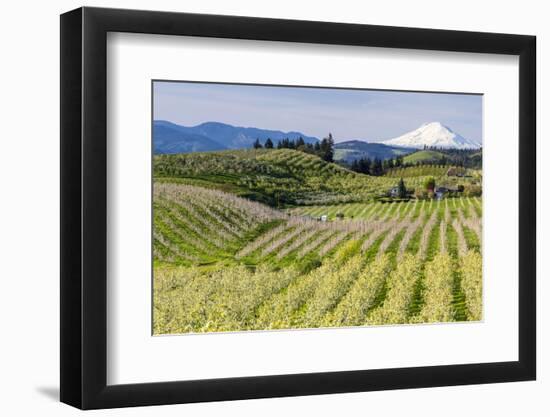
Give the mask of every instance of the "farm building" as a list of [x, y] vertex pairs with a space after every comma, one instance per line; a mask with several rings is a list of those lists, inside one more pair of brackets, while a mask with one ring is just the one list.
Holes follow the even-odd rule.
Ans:
[[453, 193], [457, 193], [463, 191], [457, 186], [441, 186], [436, 188], [434, 191], [436, 199], [440, 199], [444, 197], [446, 195], [444, 194]]
[[446, 193], [448, 193], [450, 190], [446, 187], [439, 186], [441, 187], [436, 187], [434, 192], [435, 194], [436, 199], [442, 199]]

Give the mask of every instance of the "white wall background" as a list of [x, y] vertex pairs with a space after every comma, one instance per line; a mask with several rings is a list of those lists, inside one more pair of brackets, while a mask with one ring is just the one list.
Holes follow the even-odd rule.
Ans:
[[[1, 72], [0, 104], [2, 116], [0, 174], [2, 199], [0, 205], [0, 240], [1, 266], [0, 309], [2, 340], [0, 344], [0, 412], [4, 415], [77, 415], [76, 410], [57, 402], [58, 391], [59, 225], [59, 14], [82, 5], [78, 1], [60, 0], [54, 3], [33, 1], [4, 3], [0, 20]], [[550, 250], [550, 221], [539, 214], [550, 209], [550, 203], [544, 180], [550, 180], [550, 169], [539, 164], [550, 151], [542, 138], [549, 132], [549, 123], [542, 119], [550, 88], [543, 72], [549, 73], [550, 33], [543, 2], [528, 0], [517, 2], [463, 0], [459, 2], [423, 1], [356, 2], [344, 0], [328, 3], [285, 0], [261, 2], [251, 0], [151, 1], [142, 0], [98, 1], [89, 0], [85, 5], [316, 20], [531, 34], [537, 35], [538, 43], [539, 233], [539, 260]], [[332, 415], [403, 415], [416, 416], [513, 415], [546, 416], [550, 411], [550, 363], [548, 356], [550, 341], [549, 308], [550, 286], [547, 280], [550, 270], [544, 259], [539, 264], [538, 307], [539, 361], [537, 382], [291, 398], [99, 411], [93, 415], [162, 416], [166, 415], [225, 416]]]

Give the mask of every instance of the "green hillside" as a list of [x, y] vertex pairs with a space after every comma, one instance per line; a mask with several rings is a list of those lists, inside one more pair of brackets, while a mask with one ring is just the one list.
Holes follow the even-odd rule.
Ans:
[[[238, 150], [167, 155], [155, 155], [154, 160], [154, 176], [159, 181], [183, 183], [222, 190], [276, 207], [318, 204], [334, 204], [338, 203], [367, 201], [395, 186], [395, 178], [375, 177], [354, 172], [333, 163], [328, 163], [316, 156], [290, 149], [251, 149], [249, 150]], [[411, 179], [409, 186], [422, 184], [422, 178]]]
[[427, 162], [440, 160], [442, 158], [446, 155], [437, 151], [425, 150], [421, 150], [408, 155], [403, 158], [403, 162], [407, 164], [414, 164], [418, 162]]
[[379, 160], [391, 159], [409, 154], [414, 151], [414, 149], [390, 146], [385, 145], [381, 143], [373, 143], [356, 140], [347, 141], [338, 143], [334, 145], [334, 159], [338, 161], [346, 161], [348, 164], [358, 159], [381, 159]]
[[451, 166], [443, 165], [420, 165], [418, 166], [413, 166], [399, 167], [391, 169], [384, 175], [387, 177], [398, 178], [402, 178], [423, 176], [444, 177]]

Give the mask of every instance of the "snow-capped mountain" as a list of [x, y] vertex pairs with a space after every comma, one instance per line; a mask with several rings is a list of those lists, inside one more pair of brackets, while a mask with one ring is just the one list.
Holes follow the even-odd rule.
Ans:
[[417, 129], [395, 138], [383, 141], [384, 145], [397, 146], [421, 149], [425, 146], [430, 147], [434, 147], [448, 149], [471, 149], [480, 148], [481, 144], [473, 140], [465, 138], [438, 122], [433, 122], [424, 124]]

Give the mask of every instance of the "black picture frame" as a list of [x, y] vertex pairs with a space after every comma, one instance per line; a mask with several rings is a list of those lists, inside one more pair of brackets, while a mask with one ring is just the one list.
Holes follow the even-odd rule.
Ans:
[[[534, 380], [536, 376], [536, 70], [536, 38], [532, 36], [273, 19], [96, 8], [84, 7], [61, 15], [61, 188], [61, 401], [82, 409], [89, 409], [290, 396]], [[519, 56], [519, 298], [519, 361], [403, 368], [248, 377], [107, 386], [107, 272], [107, 180], [106, 41], [108, 32], [120, 32], [328, 44], [514, 55]]]

